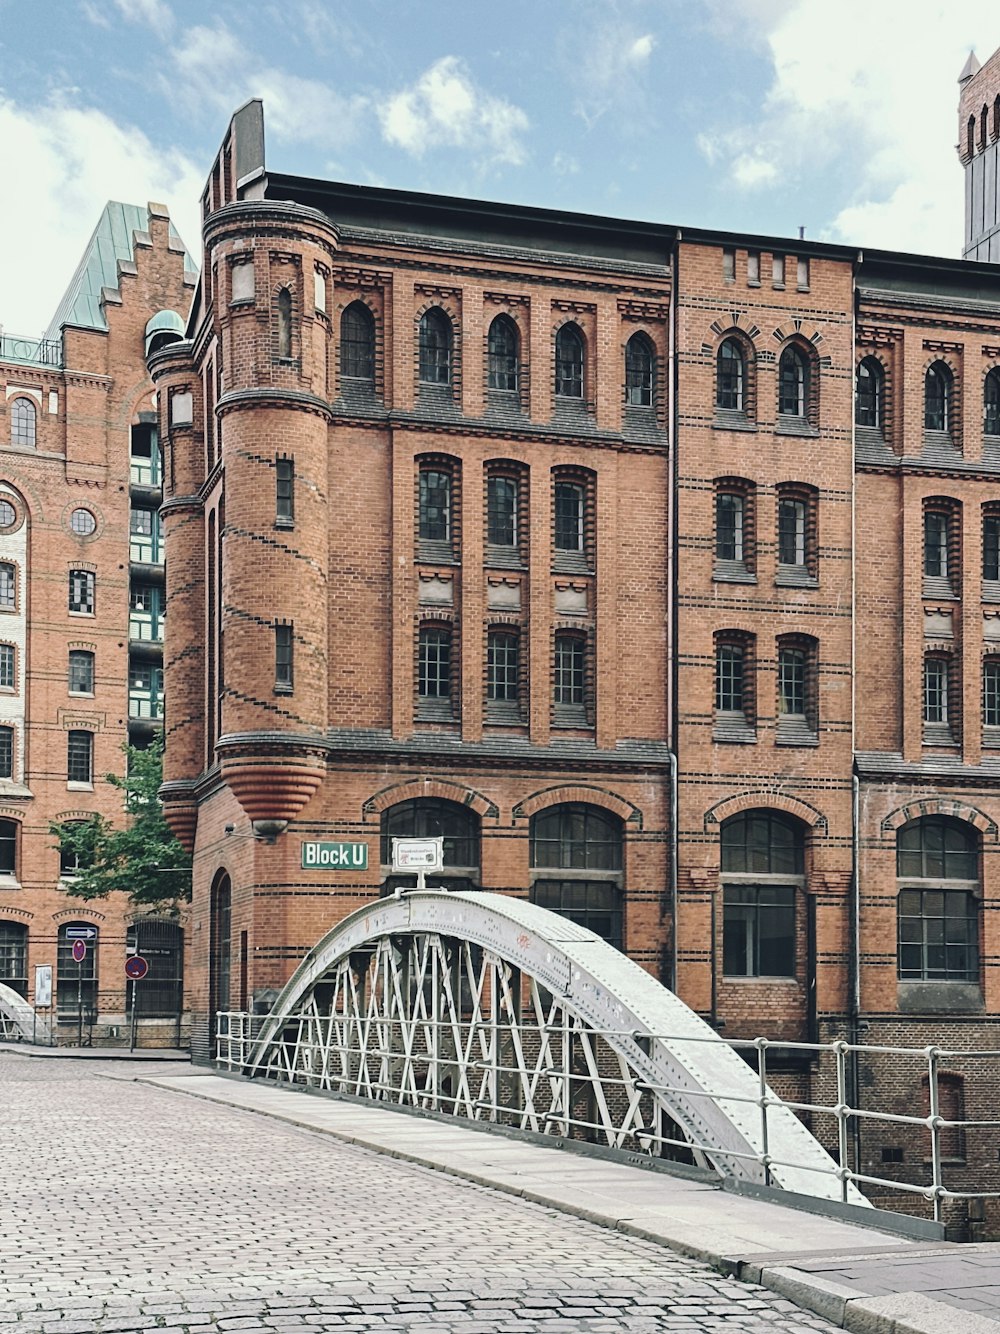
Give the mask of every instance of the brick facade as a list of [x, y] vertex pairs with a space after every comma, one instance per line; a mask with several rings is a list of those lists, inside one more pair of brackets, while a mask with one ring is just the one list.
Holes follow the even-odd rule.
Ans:
[[[0, 882], [0, 979], [35, 1002], [35, 966], [53, 965], [54, 1008], [37, 1011], [59, 1042], [78, 1042], [83, 998], [83, 1040], [108, 1046], [128, 1042], [124, 966], [127, 930], [146, 916], [121, 899], [85, 901], [69, 896], [50, 822], [102, 815], [120, 823], [121, 797], [102, 780], [106, 772], [122, 772], [127, 737], [139, 744], [157, 728], [154, 688], [144, 691], [149, 708], [138, 707], [136, 662], [156, 667], [158, 643], [131, 644], [130, 589], [137, 577], [129, 510], [159, 505], [155, 439], [156, 401], [145, 367], [147, 323], [160, 311], [184, 312], [190, 303], [193, 276], [185, 271], [185, 252], [160, 205], [140, 210], [110, 203], [102, 226], [111, 216], [124, 227], [141, 214], [141, 226], [127, 242], [132, 258], [117, 265], [117, 287], [107, 287], [85, 317], [80, 303], [57, 323], [47, 341], [0, 338], [0, 495], [14, 519], [0, 530], [0, 565], [15, 568], [12, 597], [0, 589], [0, 640], [16, 649], [13, 682], [0, 684], [0, 723], [13, 734], [13, 764], [0, 754], [0, 832], [6, 847]], [[95, 980], [78, 997], [76, 970], [59, 938], [66, 923], [85, 923], [98, 929]], [[182, 1026], [179, 1012], [174, 1018], [143, 1018], [142, 1043], [174, 1046]], [[89, 772], [68, 770], [69, 739], [78, 733], [90, 755]], [[150, 569], [143, 578], [162, 587], [161, 555], [158, 570]], [[74, 611], [73, 571], [83, 580]], [[72, 654], [78, 657], [82, 677], [70, 677]], [[82, 973], [87, 978], [96, 953], [91, 945]]]

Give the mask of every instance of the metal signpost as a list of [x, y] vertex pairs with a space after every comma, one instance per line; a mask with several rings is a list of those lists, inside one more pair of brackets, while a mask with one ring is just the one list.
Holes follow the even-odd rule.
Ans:
[[34, 1003], [35, 1018], [33, 1022], [33, 1029], [32, 1042], [37, 1041], [37, 1010], [42, 1009], [50, 1009], [52, 1002], [52, 978], [53, 970], [52, 965], [35, 965]]
[[126, 977], [131, 983], [131, 1016], [130, 1039], [130, 1052], [134, 1052], [136, 1046], [137, 1026], [137, 1008], [136, 1004], [137, 994], [137, 982], [147, 976], [149, 969], [148, 960], [138, 955], [133, 955], [126, 959], [124, 969]]
[[443, 836], [422, 838], [392, 838], [393, 872], [415, 872], [417, 877], [417, 890], [426, 889], [426, 872], [442, 871], [443, 865]]
[[83, 964], [86, 958], [88, 944], [97, 940], [97, 927], [84, 924], [67, 926], [65, 933], [66, 939], [72, 942], [72, 957], [77, 965], [78, 1015], [78, 1047], [82, 1048], [83, 1013], [82, 984]]

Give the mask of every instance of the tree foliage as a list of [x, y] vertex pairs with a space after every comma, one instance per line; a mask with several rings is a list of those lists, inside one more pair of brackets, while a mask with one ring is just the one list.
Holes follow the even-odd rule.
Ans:
[[106, 817], [98, 814], [89, 819], [51, 823], [50, 828], [65, 863], [75, 864], [77, 870], [63, 881], [66, 893], [87, 900], [105, 897], [114, 892], [124, 892], [136, 905], [155, 905], [161, 909], [179, 901], [191, 899], [191, 859], [166, 823], [158, 793], [162, 780], [162, 739], [156, 738], [145, 751], [125, 744], [126, 775], [106, 773], [105, 780], [124, 795], [124, 823], [118, 827]]

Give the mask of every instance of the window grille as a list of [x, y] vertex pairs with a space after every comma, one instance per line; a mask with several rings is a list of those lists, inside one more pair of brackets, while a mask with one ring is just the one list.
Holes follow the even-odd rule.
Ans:
[[72, 730], [68, 732], [67, 751], [67, 770], [69, 782], [91, 783], [93, 776], [93, 735], [90, 731]]
[[69, 576], [69, 612], [93, 615], [95, 608], [95, 576], [93, 572], [82, 570], [71, 570]]
[[488, 335], [488, 389], [515, 393], [519, 387], [519, 335], [513, 320], [508, 316], [501, 314], [492, 321]]
[[575, 325], [567, 324], [561, 327], [556, 335], [555, 354], [555, 393], [557, 397], [583, 399], [584, 347], [582, 335]]

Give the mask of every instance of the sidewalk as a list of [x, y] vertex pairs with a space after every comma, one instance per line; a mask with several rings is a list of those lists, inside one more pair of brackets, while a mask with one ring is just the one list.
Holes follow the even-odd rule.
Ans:
[[8, 1053], [21, 1056], [52, 1059], [171, 1061], [188, 1063], [191, 1055], [187, 1049], [137, 1047], [134, 1051], [119, 1047], [108, 1048], [92, 1047], [85, 1048], [41, 1045], [24, 1042], [0, 1042], [0, 1054]]
[[190, 1067], [184, 1072], [140, 1077], [140, 1082], [244, 1109], [529, 1199], [667, 1247], [748, 1281], [760, 1284], [858, 1334], [1000, 1334], [1000, 1244], [963, 1245], [913, 1241], [859, 1225], [729, 1193], [702, 1174], [667, 1174], [471, 1129], [461, 1122], [438, 1121], [264, 1084], [231, 1079]]

